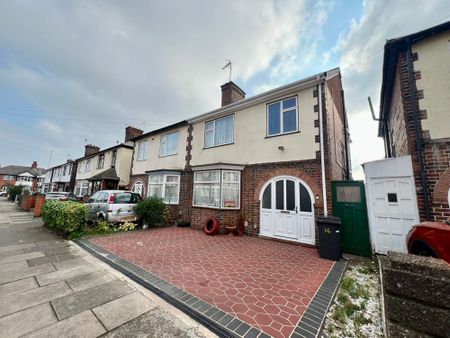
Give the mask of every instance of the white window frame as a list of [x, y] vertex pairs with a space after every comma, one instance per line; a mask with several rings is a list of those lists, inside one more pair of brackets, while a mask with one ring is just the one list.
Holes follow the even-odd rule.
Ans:
[[[160, 145], [159, 156], [162, 157], [174, 155], [178, 154], [179, 133], [179, 131], [178, 130], [176, 131], [175, 131], [161, 135], [160, 141]], [[176, 152], [170, 153], [168, 152], [167, 148], [169, 136], [174, 135], [176, 134], [177, 136], [177, 145], [175, 151]], [[165, 150], [166, 152], [164, 154], [163, 149], [163, 144], [165, 144]], [[165, 143], [164, 141], [165, 139]]]
[[[209, 208], [213, 209], [234, 210], [240, 210], [241, 206], [241, 171], [237, 170], [217, 169], [207, 170], [198, 171], [194, 172], [193, 189], [192, 205], [195, 207]], [[200, 184], [205, 183], [219, 183], [219, 207], [214, 206], [202, 205], [195, 205], [195, 185], [196, 183]], [[224, 207], [223, 192], [223, 181], [224, 183], [223, 177], [226, 172], [238, 173], [238, 178], [239, 178], [238, 182], [239, 186], [238, 193], [238, 203], [237, 207]], [[216, 171], [220, 172], [219, 181], [200, 181], [196, 180], [196, 173], [204, 172], [206, 171]]]
[[[144, 196], [144, 183], [141, 181], [136, 181], [133, 185], [132, 189], [130, 190], [135, 193], [139, 193], [141, 195], [139, 196]], [[137, 187], [140, 186], [141, 190], [140, 192], [136, 191], [136, 187]]]
[[[234, 132], [235, 120], [235, 116], [236, 115], [232, 114], [217, 119], [205, 122], [204, 137], [204, 148], [211, 148], [226, 145], [233, 144], [234, 142]], [[215, 144], [215, 130], [216, 122], [231, 117], [232, 119], [232, 134], [231, 141], [227, 143]], [[211, 130], [212, 130], [212, 145], [207, 145], [206, 142], [206, 133]], [[207, 124], [210, 124], [208, 123], [213, 123], [213, 128], [211, 129], [207, 129]]]
[[15, 178], [11, 175], [3, 175], [3, 180], [6, 180], [4, 181], [8, 180], [12, 180]]
[[[266, 137], [272, 137], [276, 136], [289, 134], [298, 132], [299, 130], [299, 113], [298, 96], [297, 95], [284, 98], [280, 100], [271, 102], [266, 104], [266, 119], [267, 123], [266, 132]], [[281, 104], [280, 105], [280, 111], [279, 115], [280, 123], [280, 131], [279, 133], [271, 134], [269, 132], [269, 122], [270, 124], [269, 115], [269, 106], [270, 106], [277, 103]], [[284, 128], [283, 115], [284, 112], [293, 110], [295, 107], [296, 113], [296, 129], [291, 131], [285, 132], [283, 132]], [[284, 101], [294, 98], [295, 98], [296, 102], [295, 106], [284, 109], [283, 108], [283, 101]]]
[[138, 148], [137, 161], [146, 161], [147, 159], [147, 153], [148, 141], [146, 140], [138, 143]]
[[[179, 203], [180, 195], [181, 175], [178, 173], [172, 173], [158, 174], [154, 173], [156, 174], [149, 174], [148, 181], [148, 186], [147, 193], [148, 197], [153, 197], [149, 195], [150, 193], [150, 187], [153, 185], [162, 185], [161, 195], [164, 202], [165, 203], [171, 205], [178, 205]], [[170, 176], [174, 176], [178, 178], [177, 187], [177, 192], [176, 201], [166, 202], [165, 199], [166, 185], [176, 185], [172, 182], [167, 182], [167, 177]], [[151, 183], [151, 176], [158, 176], [162, 177], [162, 182], [160, 183]]]
[[87, 172], [91, 171], [91, 159], [87, 159], [85, 165], [85, 172]]
[[[75, 193], [77, 197], [82, 197], [88, 194], [89, 192], [89, 182], [78, 182], [76, 185], [75, 189]], [[83, 195], [82, 193], [83, 189], [86, 189], [86, 194]], [[78, 189], [78, 193], [77, 191]]]
[[111, 154], [111, 167], [115, 167], [116, 162], [117, 158], [117, 150], [113, 150]]
[[105, 154], [102, 154], [98, 155], [98, 158], [97, 169], [103, 169], [104, 167], [105, 158]]

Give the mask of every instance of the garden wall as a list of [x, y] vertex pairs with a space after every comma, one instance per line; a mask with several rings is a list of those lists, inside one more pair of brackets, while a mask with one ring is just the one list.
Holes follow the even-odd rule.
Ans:
[[385, 311], [388, 337], [448, 337], [450, 332], [450, 265], [442, 260], [432, 258], [389, 252], [382, 264], [383, 278], [383, 289], [385, 300]]

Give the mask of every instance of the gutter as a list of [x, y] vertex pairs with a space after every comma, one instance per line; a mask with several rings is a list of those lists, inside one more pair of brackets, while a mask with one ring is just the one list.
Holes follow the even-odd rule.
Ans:
[[407, 62], [408, 82], [408, 86], [410, 90], [411, 101], [415, 135], [416, 139], [416, 145], [420, 171], [421, 185], [424, 198], [425, 217], [428, 222], [431, 219], [430, 214], [430, 210], [427, 179], [425, 171], [423, 156], [422, 145], [422, 138], [418, 117], [418, 113], [416, 105], [417, 102], [415, 89], [413, 87], [414, 82], [413, 79], [413, 70], [412, 57], [411, 42], [409, 37], [406, 42], [406, 56]]
[[318, 94], [319, 116], [319, 127], [320, 127], [319, 131], [320, 135], [320, 151], [321, 165], [322, 187], [322, 195], [324, 211], [324, 216], [328, 215], [327, 201], [326, 188], [325, 169], [324, 148], [323, 124], [322, 107], [323, 103], [322, 102], [322, 85], [325, 81], [322, 74], [317, 77], [318, 85]]

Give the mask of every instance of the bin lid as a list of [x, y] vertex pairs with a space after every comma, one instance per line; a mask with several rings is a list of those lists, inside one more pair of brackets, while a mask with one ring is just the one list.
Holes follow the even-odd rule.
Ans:
[[341, 225], [341, 218], [331, 215], [326, 216], [324, 215], [320, 215], [316, 217], [316, 221], [319, 223], [323, 223], [335, 225]]

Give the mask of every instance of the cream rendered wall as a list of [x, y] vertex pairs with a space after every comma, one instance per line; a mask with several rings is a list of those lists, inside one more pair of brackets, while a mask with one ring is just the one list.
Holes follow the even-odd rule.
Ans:
[[[132, 171], [132, 175], [141, 175], [150, 170], [168, 169], [183, 170], [185, 166], [185, 162], [187, 139], [188, 134], [187, 129], [189, 127], [186, 126], [175, 129], [159, 134], [150, 136], [135, 143], [133, 163]], [[178, 143], [178, 151], [176, 155], [162, 156], [159, 155], [161, 137], [166, 134], [174, 132], [178, 130], [179, 134]], [[137, 161], [138, 144], [144, 141], [148, 141], [147, 150], [147, 159], [143, 161]]]
[[[250, 164], [312, 159], [316, 159], [316, 153], [319, 149], [319, 143], [315, 143], [315, 135], [318, 135], [318, 128], [314, 128], [314, 120], [318, 119], [318, 113], [314, 112], [314, 107], [317, 103], [317, 98], [312, 97], [315, 86], [287, 96], [279, 97], [281, 99], [297, 95], [299, 111], [299, 133], [266, 138], [266, 106], [269, 102], [260, 104], [235, 112], [234, 139], [233, 144], [204, 149], [204, 135], [205, 121], [196, 123], [193, 125], [192, 156], [191, 165], [202, 165], [220, 162], [236, 164]], [[279, 150], [278, 146], [284, 146], [284, 151]]]
[[[96, 156], [94, 156], [90, 158], [91, 160], [91, 167], [90, 171], [85, 171], [85, 167], [87, 160], [88, 159], [84, 159], [79, 162], [78, 161], [78, 166], [77, 170], [76, 180], [83, 180], [91, 177], [92, 175], [93, 177], [94, 166], [96, 166]], [[81, 171], [78, 171], [80, 169], [81, 167]]]
[[416, 43], [412, 47], [412, 52], [418, 54], [418, 60], [414, 62], [414, 70], [421, 72], [421, 79], [416, 81], [418, 90], [423, 90], [424, 94], [424, 98], [419, 101], [419, 106], [421, 110], [425, 109], [427, 112], [427, 119], [422, 120], [422, 130], [429, 130], [432, 139], [446, 138], [450, 137], [450, 32], [446, 32]]
[[[129, 181], [131, 166], [133, 150], [126, 148], [117, 148], [116, 167], [116, 172], [120, 179], [119, 185], [128, 185]], [[107, 162], [105, 157], [105, 168], [109, 168], [111, 164], [111, 160], [112, 152], [109, 152], [109, 162]]]

